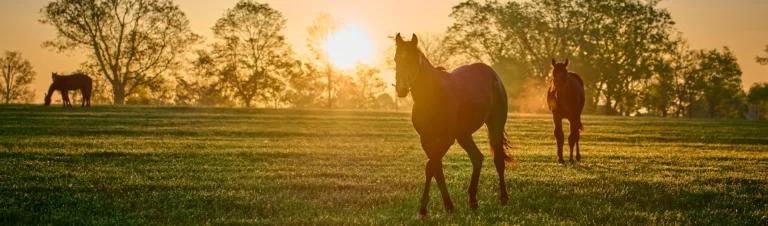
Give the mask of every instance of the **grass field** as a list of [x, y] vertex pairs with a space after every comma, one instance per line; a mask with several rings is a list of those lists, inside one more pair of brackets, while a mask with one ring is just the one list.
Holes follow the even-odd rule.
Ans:
[[583, 161], [580, 165], [565, 167], [557, 164], [552, 122], [549, 115], [511, 115], [506, 128], [517, 148], [513, 152], [519, 164], [507, 170], [510, 205], [503, 207], [499, 205], [496, 174], [490, 157], [484, 129], [474, 135], [486, 157], [479, 187], [480, 208], [476, 213], [469, 210], [467, 190], [472, 165], [465, 152], [455, 144], [444, 160], [448, 187], [457, 206], [454, 214], [445, 214], [436, 185], [431, 192], [430, 215], [422, 221], [416, 218], [426, 159], [409, 120], [409, 113], [345, 111], [135, 107], [62, 108], [35, 106], [0, 106], [0, 225], [19, 224], [185, 224], [321, 224], [325, 225], [348, 224], [607, 224], [611, 225], [672, 224], [768, 225], [768, 123], [742, 120], [701, 120], [586, 116], [585, 123], [588, 132], [581, 138]]

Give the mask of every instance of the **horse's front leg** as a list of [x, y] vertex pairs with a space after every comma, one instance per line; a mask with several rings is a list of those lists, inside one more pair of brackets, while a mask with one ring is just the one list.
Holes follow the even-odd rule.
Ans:
[[[570, 163], [573, 164], [574, 162], [574, 154], [573, 156], [574, 146], [578, 143], [580, 136], [580, 130], [579, 132], [580, 127], [580, 123], [575, 120], [573, 121], [575, 122], [570, 122], [570, 133], [568, 141], [569, 146], [570, 150]], [[580, 156], [577, 148], [577, 162], [580, 158]]]
[[436, 160], [435, 166], [435, 179], [437, 183], [439, 189], [440, 189], [443, 201], [443, 202], [446, 212], [451, 213], [453, 212], [454, 208], [454, 206], [450, 197], [449, 191], [448, 191], [443, 170], [442, 158]]
[[427, 208], [429, 200], [429, 192], [431, 184], [432, 177], [433, 177], [435, 173], [433, 160], [431, 158], [427, 163], [425, 169], [425, 173], [426, 179], [422, 196], [421, 200], [421, 204], [419, 212], [419, 217], [422, 218], [426, 216], [427, 214]]
[[554, 135], [556, 138], [557, 142], [557, 146], [558, 162], [561, 164], [565, 164], [565, 163], [563, 156], [564, 134], [562, 126], [562, 118], [557, 116], [555, 113], [554, 120], [555, 127], [554, 131]]
[[421, 205], [419, 213], [420, 217], [426, 216], [429, 199], [429, 192], [432, 178], [434, 177], [441, 192], [446, 210], [448, 212], [453, 212], [453, 205], [448, 192], [442, 167], [442, 159], [450, 147], [450, 145], [444, 148], [437, 148], [431, 145], [430, 146], [424, 145], [423, 146], [428, 155], [429, 159], [425, 168], [425, 175], [426, 180], [421, 202]]

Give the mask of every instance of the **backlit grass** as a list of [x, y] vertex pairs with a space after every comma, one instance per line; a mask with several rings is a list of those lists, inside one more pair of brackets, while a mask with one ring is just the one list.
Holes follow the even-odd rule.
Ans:
[[457, 210], [449, 215], [444, 212], [438, 189], [433, 185], [429, 216], [422, 221], [415, 218], [422, 189], [426, 159], [407, 113], [351, 111], [133, 107], [62, 108], [17, 105], [0, 107], [0, 224], [268, 224], [489, 224], [684, 224], [768, 224], [768, 123], [742, 120], [702, 120], [587, 116], [581, 145], [583, 160], [580, 165], [564, 167], [557, 164], [552, 122], [549, 115], [511, 115], [506, 127], [516, 147], [513, 153], [519, 164], [507, 170], [510, 206], [500, 207], [495, 171], [490, 157], [484, 128], [475, 135], [475, 140], [486, 156], [479, 188], [480, 209], [476, 213], [469, 210], [467, 190], [471, 169], [469, 157], [455, 144], [444, 160], [447, 183]]

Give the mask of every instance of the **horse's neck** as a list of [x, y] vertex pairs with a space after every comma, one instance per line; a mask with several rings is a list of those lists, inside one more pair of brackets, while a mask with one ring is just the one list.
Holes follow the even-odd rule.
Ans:
[[56, 88], [55, 83], [55, 81], [49, 88], [48, 92], [47, 93], [48, 96], [51, 96], [54, 91], [58, 89]]
[[411, 93], [415, 104], [426, 103], [432, 102], [431, 99], [435, 98], [438, 93], [443, 89], [442, 84], [441, 77], [439, 73], [426, 58], [422, 53], [419, 72], [411, 89]]

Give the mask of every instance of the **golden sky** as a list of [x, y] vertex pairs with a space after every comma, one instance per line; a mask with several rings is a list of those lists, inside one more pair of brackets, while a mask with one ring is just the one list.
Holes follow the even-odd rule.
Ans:
[[[386, 37], [402, 31], [405, 35], [414, 32], [443, 32], [453, 21], [448, 16], [452, 7], [461, 0], [260, 0], [282, 12], [288, 21], [285, 33], [294, 50], [300, 54], [306, 54], [306, 29], [318, 13], [329, 13], [347, 22], [360, 25], [372, 39], [374, 64], [380, 64], [384, 50], [394, 43]], [[735, 52], [744, 74], [742, 78], [746, 89], [755, 82], [768, 82], [768, 66], [762, 66], [754, 62], [755, 56], [766, 54], [762, 51], [768, 43], [768, 0], [665, 0], [660, 6], [668, 9], [677, 23], [678, 29], [682, 31], [693, 48], [721, 48], [726, 45]], [[33, 88], [37, 90], [37, 99], [42, 102], [42, 96], [50, 83], [50, 72], [68, 73], [76, 70], [85, 58], [79, 54], [60, 54], [41, 47], [42, 42], [49, 40], [56, 34], [52, 27], [38, 23], [40, 10], [49, 0], [1, 0], [0, 8], [0, 51], [20, 51], [34, 66], [37, 76]], [[227, 8], [233, 7], [238, 0], [174, 0], [185, 12], [190, 20], [194, 32], [206, 36], [208, 42], [212, 41], [210, 29]], [[382, 76], [389, 80], [393, 73], [384, 71]]]

